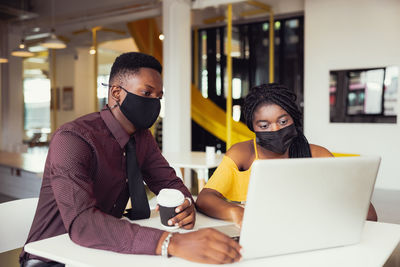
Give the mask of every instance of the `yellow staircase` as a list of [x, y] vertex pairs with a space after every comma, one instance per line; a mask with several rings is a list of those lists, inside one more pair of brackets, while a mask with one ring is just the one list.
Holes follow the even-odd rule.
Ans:
[[[194, 121], [213, 135], [226, 142], [226, 112], [209, 99], [203, 97], [198, 89], [192, 83], [191, 90], [191, 116]], [[141, 52], [153, 55], [156, 58], [162, 63], [162, 44], [159, 38], [159, 34], [155, 19], [151, 18], [149, 19], [144, 19], [128, 23], [127, 26], [138, 47]], [[254, 138], [254, 133], [250, 131], [244, 123], [233, 121], [232, 128], [232, 144]]]

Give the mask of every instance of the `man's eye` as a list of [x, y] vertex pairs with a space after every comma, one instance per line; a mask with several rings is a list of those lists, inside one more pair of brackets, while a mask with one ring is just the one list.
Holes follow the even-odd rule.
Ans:
[[147, 96], [151, 96], [151, 92], [145, 91], [147, 92], [142, 93], [145, 95], [143, 96], [149, 97]]

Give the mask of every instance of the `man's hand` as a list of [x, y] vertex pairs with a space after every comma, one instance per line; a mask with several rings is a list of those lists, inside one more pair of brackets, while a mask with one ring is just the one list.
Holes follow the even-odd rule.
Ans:
[[[195, 221], [195, 209], [194, 204], [190, 204], [192, 203], [187, 199], [186, 198], [182, 205], [178, 206], [175, 210], [176, 213], [178, 213], [175, 217], [171, 218], [168, 222], [168, 224], [172, 226], [175, 225], [185, 229], [191, 229], [194, 227]], [[159, 210], [159, 206], [157, 204], [156, 209], [157, 212]]]
[[236, 241], [216, 230], [211, 228], [205, 228], [198, 231], [182, 234], [177, 233], [172, 236], [169, 245], [168, 252], [170, 255], [180, 257], [192, 261], [204, 263], [220, 264], [227, 263], [231, 263], [239, 261], [241, 257], [240, 251], [241, 247]]

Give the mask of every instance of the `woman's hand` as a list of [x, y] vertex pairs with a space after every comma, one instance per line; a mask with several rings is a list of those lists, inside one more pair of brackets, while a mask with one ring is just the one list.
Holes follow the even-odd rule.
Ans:
[[244, 208], [243, 207], [238, 205], [235, 205], [231, 207], [230, 211], [231, 221], [235, 223], [235, 225], [241, 228], [242, 224], [243, 216], [244, 212]]

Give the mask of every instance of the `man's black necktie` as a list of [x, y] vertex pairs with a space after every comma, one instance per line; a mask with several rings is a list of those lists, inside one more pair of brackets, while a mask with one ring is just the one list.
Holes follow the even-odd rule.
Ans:
[[137, 162], [136, 151], [136, 145], [134, 137], [131, 137], [126, 147], [126, 151], [127, 159], [126, 157], [127, 167], [127, 171], [129, 190], [130, 195], [131, 199], [132, 208], [127, 210], [128, 214], [125, 215], [132, 220], [145, 219], [150, 217], [150, 210], [148, 201], [143, 182], [143, 180], [140, 169]]

